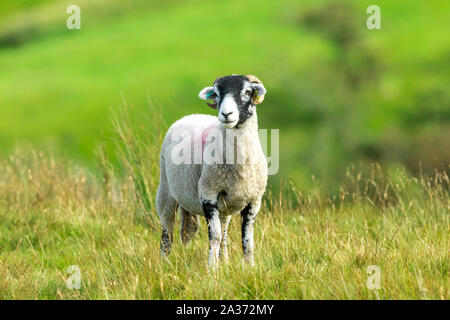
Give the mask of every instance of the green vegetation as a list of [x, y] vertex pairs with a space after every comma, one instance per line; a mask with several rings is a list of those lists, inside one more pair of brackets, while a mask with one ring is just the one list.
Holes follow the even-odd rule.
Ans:
[[[66, 8], [73, 0], [9, 0], [0, 2], [0, 275], [0, 298], [5, 299], [115, 299], [119, 298], [184, 299], [300, 299], [449, 299], [449, 254], [450, 85], [448, 19], [450, 1], [380, 1], [383, 29], [370, 31], [365, 27], [366, 9], [374, 1], [235, 1], [77, 0], [82, 10], [82, 29], [69, 31], [65, 28]], [[207, 235], [205, 222], [191, 245], [185, 249], [178, 240], [167, 262], [160, 259], [159, 245], [160, 229], [153, 203], [158, 182], [160, 143], [169, 123], [189, 113], [215, 113], [197, 98], [198, 91], [222, 74], [256, 74], [269, 91], [258, 113], [260, 128], [280, 128], [280, 173], [272, 177], [255, 230], [255, 268], [241, 263], [239, 217], [233, 217], [230, 229], [230, 260], [213, 273], [207, 269]], [[366, 285], [368, 265], [381, 267], [381, 290], [369, 290]], [[82, 272], [81, 290], [67, 289], [68, 266], [77, 264]]]
[[[448, 299], [450, 209], [449, 178], [445, 173], [436, 172], [434, 177], [411, 177], [403, 170], [392, 170], [386, 175], [375, 165], [368, 175], [349, 167], [339, 197], [325, 195], [319, 182], [305, 194], [289, 183], [279, 191], [268, 189], [255, 229], [255, 267], [243, 264], [240, 243], [239, 217], [232, 218], [230, 234], [230, 261], [221, 265], [216, 271], [209, 271], [207, 265], [208, 242], [205, 221], [190, 246], [182, 247], [177, 228], [173, 252], [166, 261], [161, 258], [159, 250], [160, 232], [153, 201], [158, 180], [157, 161], [162, 129], [158, 130], [157, 138], [150, 140], [138, 138], [147, 133], [132, 125], [126, 113], [118, 113], [115, 118], [122, 121], [116, 122], [119, 165], [110, 164], [105, 153], [99, 150], [96, 174], [69, 161], [40, 152], [16, 152], [0, 166], [0, 299], [119, 299], [356, 299]], [[367, 268], [370, 264], [381, 268], [381, 289], [373, 291], [367, 288]], [[71, 275], [66, 269], [73, 264], [80, 268], [82, 279], [81, 290], [67, 289], [66, 282]], [[145, 155], [151, 155], [151, 161], [141, 161]], [[151, 122], [156, 128], [159, 119]]]
[[445, 1], [391, 1], [382, 4], [382, 30], [366, 30], [366, 7], [373, 2], [325, 1], [248, 1], [244, 4], [240, 1], [168, 1], [163, 5], [156, 1], [79, 1], [82, 12], [82, 30], [70, 31], [65, 28], [65, 9], [70, 1], [37, 1], [29, 10], [8, 15], [5, 8], [0, 23], [0, 143], [3, 155], [10, 152], [16, 141], [68, 150], [72, 156], [92, 163], [92, 152], [100, 141], [108, 140], [112, 132], [109, 120], [109, 108], [119, 106], [122, 94], [139, 109], [144, 109], [148, 98], [163, 107], [164, 119], [169, 123], [184, 115], [197, 112], [212, 113], [197, 97], [198, 90], [210, 83], [219, 75], [235, 73], [254, 73], [266, 83], [269, 93], [259, 112], [261, 128], [280, 128], [280, 173], [272, 179], [291, 178], [298, 186], [311, 186], [310, 173], [324, 177], [337, 190], [343, 177], [343, 168], [352, 163], [377, 161], [386, 166], [402, 164], [415, 174], [421, 170], [430, 173], [450, 162], [449, 68], [447, 63], [450, 51], [446, 22], [450, 4]]

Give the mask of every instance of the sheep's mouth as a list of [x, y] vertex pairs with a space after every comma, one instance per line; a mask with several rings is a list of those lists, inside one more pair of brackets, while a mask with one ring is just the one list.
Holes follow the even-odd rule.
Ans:
[[237, 121], [220, 120], [219, 120], [225, 128], [230, 129], [230, 128], [234, 128], [236, 126], [237, 122]]

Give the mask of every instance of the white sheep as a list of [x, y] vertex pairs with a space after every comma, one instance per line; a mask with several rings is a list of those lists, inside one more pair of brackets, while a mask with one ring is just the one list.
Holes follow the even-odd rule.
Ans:
[[169, 128], [162, 146], [160, 165], [160, 183], [156, 198], [156, 205], [162, 227], [161, 251], [164, 256], [170, 253], [173, 236], [173, 228], [177, 207], [181, 216], [181, 239], [183, 244], [188, 244], [197, 231], [199, 223], [198, 216], [204, 216], [207, 222], [210, 245], [208, 262], [210, 266], [218, 264], [219, 258], [227, 259], [227, 229], [232, 215], [238, 213], [242, 214], [242, 243], [245, 260], [253, 265], [253, 224], [260, 207], [267, 182], [267, 163], [259, 140], [256, 110], [256, 105], [263, 101], [266, 90], [259, 79], [251, 75], [244, 76], [232, 75], [218, 78], [212, 87], [207, 87], [200, 91], [199, 97], [204, 100], [214, 100], [207, 105], [218, 110], [218, 117], [197, 114], [184, 117], [176, 122]]

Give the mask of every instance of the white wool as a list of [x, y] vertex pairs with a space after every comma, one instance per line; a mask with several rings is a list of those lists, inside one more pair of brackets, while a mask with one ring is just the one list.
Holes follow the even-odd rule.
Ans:
[[[169, 129], [163, 142], [160, 163], [160, 182], [156, 199], [156, 208], [160, 217], [162, 228], [161, 251], [167, 255], [171, 248], [176, 208], [178, 206], [181, 217], [181, 239], [184, 245], [189, 243], [198, 228], [199, 216], [205, 216], [207, 220], [210, 240], [209, 263], [214, 266], [220, 257], [226, 258], [227, 229], [231, 215], [242, 213], [242, 241], [244, 257], [248, 262], [253, 263], [253, 224], [261, 205], [261, 200], [266, 187], [268, 171], [267, 162], [259, 140], [256, 107], [264, 99], [265, 89], [261, 82], [254, 76], [241, 77], [243, 88], [240, 93], [242, 101], [252, 102], [245, 114], [246, 120], [239, 124], [241, 110], [231, 94], [225, 93], [220, 105], [209, 104], [212, 108], [217, 108], [219, 112], [218, 117], [198, 114], [187, 116], [175, 122]], [[212, 89], [217, 103], [219, 94], [215, 83], [214, 87], [207, 87], [200, 92], [199, 97], [204, 100], [210, 99]], [[231, 76], [219, 78], [215, 81], [229, 81]], [[255, 94], [252, 99], [247, 90], [254, 90]]]
[[[238, 213], [249, 203], [262, 197], [266, 186], [267, 178], [267, 163], [259, 141], [256, 115], [246, 121], [241, 129], [224, 129], [216, 117], [205, 115], [197, 114], [185, 117], [175, 122], [170, 128], [164, 140], [161, 156], [161, 167], [166, 169], [161, 174], [161, 179], [167, 179], [168, 185], [168, 190], [159, 190], [172, 198], [181, 206], [191, 213], [203, 216], [202, 206], [200, 201], [200, 197], [213, 200], [223, 190], [227, 194], [219, 202], [219, 211], [221, 215], [229, 215]], [[200, 149], [206, 150], [211, 149], [210, 143], [219, 143], [218, 141], [208, 142], [208, 134], [215, 130], [220, 132], [224, 135], [223, 164], [209, 164], [205, 163], [191, 164], [174, 164], [172, 160], [172, 149], [180, 144], [179, 140], [172, 141], [172, 136], [178, 132], [191, 134], [191, 139], [185, 139], [192, 144], [187, 149], [192, 151]], [[236, 142], [234, 148], [236, 160], [242, 159], [249, 164], [227, 164], [227, 154], [231, 153], [233, 145], [230, 145], [230, 141], [226, 141], [227, 130], [235, 130]], [[206, 137], [201, 136], [207, 131]], [[244, 142], [241, 146], [238, 142]]]

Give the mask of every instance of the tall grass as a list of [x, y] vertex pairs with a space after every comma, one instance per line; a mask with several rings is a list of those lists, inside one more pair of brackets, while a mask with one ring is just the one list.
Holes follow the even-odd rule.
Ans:
[[[112, 120], [117, 134], [118, 160], [113, 164], [101, 146], [98, 150], [98, 169], [93, 172], [65, 158], [40, 151], [19, 150], [0, 163], [0, 298], [11, 299], [248, 299], [449, 299], [449, 178], [445, 170], [436, 172], [434, 176], [412, 176], [402, 169], [384, 170], [375, 164], [367, 173], [351, 166], [339, 194], [329, 195], [319, 180], [311, 190], [299, 190], [291, 183], [286, 183], [278, 190], [269, 186], [256, 224], [255, 237], [255, 267], [243, 264], [240, 243], [239, 217], [232, 219], [230, 230], [230, 260], [213, 273], [207, 267], [207, 235], [205, 222], [190, 247], [182, 247], [180, 241], [176, 241], [171, 255], [166, 262], [160, 258], [159, 245], [160, 232], [153, 201], [158, 183], [159, 151], [165, 126], [156, 107], [150, 106], [148, 119], [157, 130], [151, 132], [136, 124], [128, 111], [132, 106], [113, 112]], [[366, 286], [367, 268], [372, 264], [381, 268], [381, 289], [372, 291]], [[81, 290], [69, 289], [65, 282], [71, 274], [65, 273], [70, 265], [79, 265], [82, 277]]]
[[166, 126], [163, 118], [160, 109], [156, 106], [148, 99], [148, 109], [139, 111], [140, 123], [145, 123], [149, 126], [154, 129], [151, 131], [131, 119], [129, 111], [132, 106], [129, 106], [125, 98], [123, 98], [123, 108], [117, 109], [112, 112], [112, 123], [116, 133], [115, 143], [118, 156], [118, 167], [114, 168], [108, 160], [107, 156], [107, 152], [103, 149], [98, 153], [103, 174], [105, 178], [104, 185], [108, 188], [118, 188], [110, 183], [111, 178], [114, 182], [123, 177], [133, 184], [131, 187], [134, 197], [133, 199], [138, 205], [140, 216], [146, 217], [150, 226], [155, 226], [155, 215], [150, 213], [155, 212], [154, 193], [158, 186], [159, 182], [159, 161], [160, 149], [163, 139], [163, 133]]

